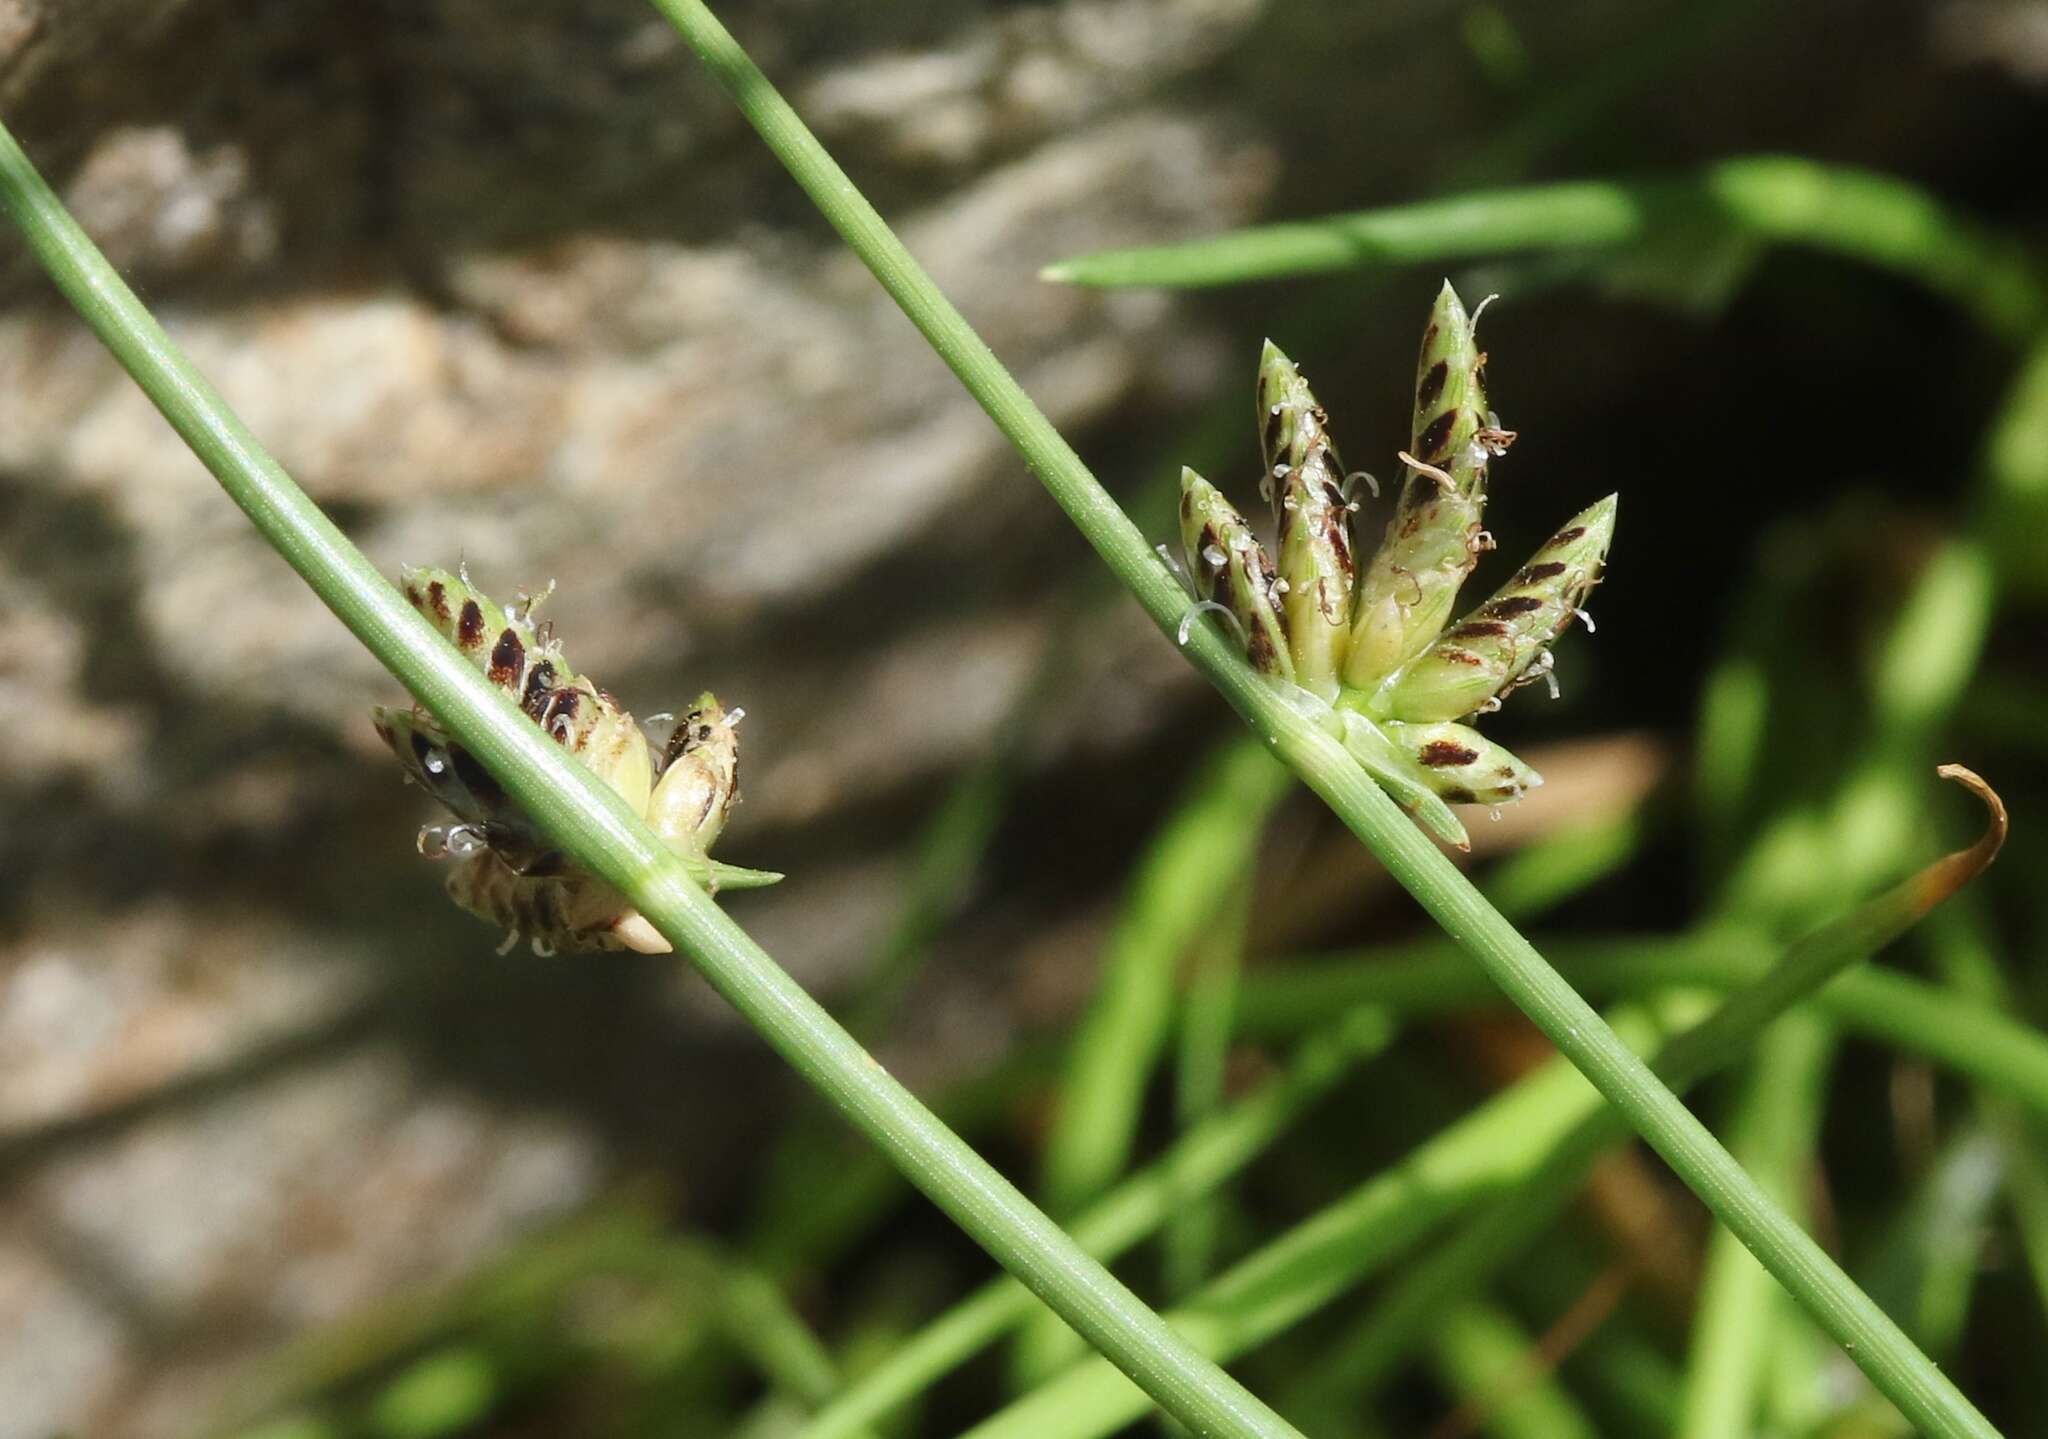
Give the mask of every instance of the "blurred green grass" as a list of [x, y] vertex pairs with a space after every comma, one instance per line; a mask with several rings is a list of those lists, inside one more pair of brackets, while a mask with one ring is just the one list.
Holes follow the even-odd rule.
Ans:
[[[1754, 468], [1742, 476], [1639, 474], [1636, 484], [1727, 484], [1728, 523], [1689, 531], [1702, 507], [1632, 510], [1595, 656], [1594, 699], [1567, 713], [1596, 736], [1641, 724], [1631, 700], [1656, 685], [1666, 764], [1647, 803], [1538, 830], [1483, 862], [1482, 883], [1592, 990], [1665, 1005], [1753, 978], [1768, 955], [1965, 834], [1929, 774], [1934, 760], [1967, 757], [2008, 795], [2020, 823], [2007, 859], [1875, 971], [1844, 976], [1699, 1100], [1721, 1129], [2012, 1434], [2048, 1424], [2048, 1392], [2025, 1356], [2048, 1342], [2048, 1058], [2035, 957], [2048, 924], [2028, 821], [2044, 797], [2039, 629], [2048, 563], [2048, 338], [2039, 240], [1900, 179], [1790, 155], [1739, 159], [1647, 181], [1574, 181], [1473, 192], [1055, 266], [1073, 283], [1188, 286], [1286, 280], [1269, 303], [1329, 348], [1376, 345], [1335, 320], [1368, 267], [1394, 286], [1482, 258], [1494, 287], [1542, 300], [1545, 322], [1616, 304], [1593, 324], [1679, 326], [1722, 348], [1702, 365], [1755, 366], [1778, 409], [1721, 416]], [[1399, 908], [1304, 891], [1305, 864], [1251, 853], [1252, 818], [1292, 813], [1240, 742], [1198, 768], [1131, 863], [1098, 994], [1043, 1053], [997, 1057], [942, 1108], [957, 1129], [1013, 1148], [1064, 1218], [1150, 1182], [1147, 1229], [1181, 1237], [1128, 1249], [1121, 1268], [1154, 1299], [1197, 1296], [1199, 1317], [1235, 1335], [1244, 1364], [1316, 1432], [1877, 1436], [1900, 1431], [1739, 1250], [1650, 1205], [1642, 1217], [1699, 1275], [1694, 1291], [1672, 1295], [1634, 1269], [1612, 1216], [1591, 1205], [1549, 1217], [1583, 1192], [1577, 1174], [1491, 1198], [1492, 1231], [1380, 1188], [1370, 1267], [1294, 1257], [1295, 1290], [1238, 1267], [1365, 1177], [1398, 1173], [1404, 1124], [1448, 1115], [1461, 1127], [1406, 1136], [1466, 1155], [1470, 1186], [1518, 1182], [1573, 1115], [1559, 1071], [1532, 1066], [1483, 984], [1439, 942], [1398, 940]], [[738, 1240], [678, 1228], [655, 1206], [628, 1206], [520, 1247], [465, 1284], [372, 1314], [283, 1356], [247, 1435], [794, 1434], [847, 1383], [884, 1370], [975, 1281], [958, 1263], [920, 1270], [929, 1238], [897, 1178], [826, 1133], [800, 1129], [762, 1160]], [[1853, 310], [1947, 306], [1978, 333], [1966, 382], [1927, 384], [1932, 420], [1952, 435], [1952, 475], [1896, 474], [1889, 423], [1842, 400], [1856, 385], [1736, 349], [1743, 338], [1799, 327], [1824, 354], [1870, 332]], [[1014, 800], [1029, 708], [935, 811], [886, 960], [845, 1006], [888, 1033], [951, 913], [973, 901]], [[1040, 1334], [1036, 1357], [984, 1358], [865, 1432], [950, 1433], [1057, 1370], [1069, 1351]], [[981, 1432], [1036, 1435], [1124, 1422], [1140, 1412], [1093, 1366], [1065, 1371]], [[1239, 886], [1252, 895], [1241, 989], [1176, 985]], [[1174, 1147], [1249, 1111], [1266, 1116], [1239, 1162], [1176, 1192]], [[1323, 1037], [1286, 1047], [1348, 1009], [1395, 1012], [1401, 1030], [1377, 1059]], [[1563, 1353], [1537, 1346], [1619, 1265], [1623, 1296]], [[1727, 584], [1708, 598], [1659, 580], [1664, 555], [1706, 544]], [[1014, 1290], [978, 1292], [972, 1334], [985, 1343], [1030, 1311]], [[1231, 393], [1192, 432], [1227, 455], [1242, 421]], [[1256, 938], [1282, 924], [1342, 956], [1286, 960]], [[1905, 1087], [1925, 1085], [1933, 1146], [1914, 1151]], [[1871, 266], [1925, 295], [1856, 286], [1807, 293]], [[1704, 670], [1675, 673], [1657, 642], [1674, 625]], [[1235, 1028], [1219, 1102], [1214, 1037], [1220, 1012]], [[1518, 330], [1496, 366], [1542, 365]], [[1390, 1096], [1418, 1087], [1431, 1102], [1390, 1116]], [[1765, 258], [1775, 245], [1811, 251], [1787, 270]], [[1278, 1069], [1265, 1088], [1230, 1074]]]

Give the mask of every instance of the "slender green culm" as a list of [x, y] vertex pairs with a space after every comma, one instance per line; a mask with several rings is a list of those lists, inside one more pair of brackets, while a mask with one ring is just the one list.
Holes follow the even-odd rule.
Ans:
[[[1189, 1196], [1206, 1193], [1256, 1159], [1300, 1113], [1355, 1066], [1385, 1047], [1396, 1031], [1377, 1012], [1360, 1007], [1302, 1042], [1284, 1073], [1187, 1132], [1154, 1163], [1128, 1176], [1075, 1217], [1070, 1230], [1090, 1252], [1110, 1260], [1158, 1230]], [[1015, 1281], [996, 1280], [919, 1329], [874, 1370], [859, 1377], [799, 1431], [795, 1439], [853, 1439], [862, 1426], [881, 1419], [1007, 1332], [1044, 1312]]]
[[[1293, 776], [1253, 741], [1233, 735], [1201, 764], [1140, 855], [1104, 945], [1097, 989], [1073, 1033], [1042, 1151], [1041, 1201], [1062, 1222], [1114, 1183], [1129, 1167], [1139, 1142], [1145, 1097], [1167, 1041], [1178, 1002], [1174, 978], [1185, 955], [1212, 929], [1225, 898], [1252, 869], [1268, 816], [1293, 786]], [[1074, 1357], [1072, 1334], [1043, 1311], [1016, 1346], [1011, 1367], [1019, 1375], [1043, 1375]]]
[[[1798, 1322], [1750, 1256], [1723, 1234], [1716, 1234], [1709, 1246], [1689, 1348], [1680, 1418], [1673, 1439], [1742, 1439], [1758, 1429], [1757, 1407], [1780, 1328]], [[1825, 1081], [1834, 1046], [1831, 1029], [1815, 1015], [1802, 1013], [1779, 1024], [1764, 1036], [1733, 1116], [1734, 1145], [1756, 1173], [1789, 1203], [1797, 1203], [1824, 1105]]]
[[2030, 341], [2048, 314], [2048, 280], [2024, 244], [1953, 213], [1921, 189], [1891, 176], [1791, 156], [1759, 155], [1724, 160], [1695, 174], [1636, 181], [1578, 181], [1488, 190], [1393, 207], [1254, 227], [1170, 244], [1074, 257], [1045, 268], [1044, 279], [1096, 286], [1217, 286], [1374, 267], [1441, 263], [1462, 256], [1622, 246], [1671, 230], [1723, 227], [1763, 241], [1822, 249], [1905, 275], [1964, 306], [1989, 332], [2016, 342]]
[[561, 750], [381, 575], [290, 478], [170, 339], [72, 218], [4, 126], [0, 126], [0, 206], [69, 301], [256, 527], [360, 641], [456, 736], [551, 841], [625, 897], [803, 1077], [836, 1105], [965, 1231], [1171, 1413], [1200, 1433], [1244, 1439], [1293, 1439], [1298, 1432], [1188, 1344], [915, 1099], [719, 908], [692, 879], [690, 861], [663, 842], [613, 789]]
[[[1208, 1352], [1223, 1360], [1239, 1356], [1335, 1301], [1391, 1266], [1475, 1203], [1513, 1191], [1578, 1124], [1602, 1112], [1598, 1097], [1564, 1060], [1553, 1058], [1447, 1126], [1405, 1156], [1232, 1265], [1171, 1313], [1173, 1321]], [[1147, 1399], [1112, 1368], [1090, 1359], [1070, 1367], [968, 1431], [964, 1439], [1104, 1439], [1146, 1413]], [[1639, 1045], [1653, 1044], [1659, 1030], [1643, 1013], [1617, 1011], [1615, 1026]]]
[[1448, 1306], [1429, 1342], [1434, 1366], [1465, 1398], [1455, 1416], [1484, 1426], [1499, 1439], [1597, 1439], [1598, 1430], [1555, 1376], [1547, 1372], [1534, 1340], [1505, 1308], [1475, 1299]]
[[[1213, 624], [1190, 624], [1183, 650], [1276, 754], [1308, 784], [1666, 1161], [1913, 1423], [1931, 1435], [1985, 1438], [1997, 1432], [1962, 1393], [1760, 1188], [1699, 1121], [1362, 770], [1341, 741], [1277, 694]], [[702, 0], [653, 0], [820, 210], [974, 396], [1110, 568], [1166, 635], [1178, 636], [1188, 615], [1189, 598], [1146, 539], [949, 301]]]
[[[1933, 1061], [2017, 1101], [2048, 1123], [2048, 1038], [2004, 1010], [1904, 974], [1874, 968], [1848, 972], [1816, 996], [1814, 1004], [1835, 1022], [1868, 1038]], [[1454, 948], [1442, 941], [1356, 959], [1330, 959], [1298, 966], [1263, 966], [1246, 980], [1240, 999], [1240, 1033], [1262, 1037], [1300, 1031], [1349, 1005], [1385, 1006], [1410, 1016], [1484, 1008], [1498, 997], [1482, 976], [1456, 969]], [[1732, 989], [1756, 980], [1769, 962], [1769, 946], [1755, 933], [1725, 931], [1676, 938], [1645, 935], [1591, 945], [1556, 942], [1570, 976], [1591, 994], [1637, 996], [1675, 989]]]
[[1145, 1093], [1171, 1028], [1176, 1000], [1174, 978], [1179, 961], [1213, 923], [1224, 897], [1250, 870], [1266, 818], [1293, 787], [1292, 776], [1256, 745], [1236, 737], [1224, 743], [1199, 767], [1171, 812], [1146, 845], [1104, 947], [1099, 988], [1073, 1036], [1060, 1085], [1059, 1104], [1044, 1146], [1043, 1191], [1048, 1208], [1063, 1216], [1091, 1201], [1126, 1170], [1138, 1145]]
[[[1524, 1251], [1581, 1187], [1585, 1168], [1626, 1132], [1613, 1108], [1598, 1107], [1571, 1070], [1553, 1060], [1433, 1137], [1404, 1160], [1254, 1253], [1173, 1316], [1218, 1359], [1231, 1359], [1346, 1291], [1458, 1212], [1477, 1211], [1449, 1241], [1393, 1284], [1317, 1382], [1354, 1390], [1381, 1381], [1454, 1298], [1473, 1293], [1481, 1279]], [[1965, 770], [1949, 773], [1984, 801], [1990, 822], [1977, 844], [1943, 858], [1796, 942], [1764, 971], [1657, 1050], [1655, 1070], [1682, 1090], [1737, 1057], [1772, 1021], [1893, 939], [1992, 861], [2006, 836], [2005, 814], [1996, 796]], [[1032, 1392], [973, 1432], [976, 1439], [1084, 1439], [1110, 1433], [1137, 1413], [1143, 1399], [1107, 1366], [1085, 1363]], [[1689, 995], [1661, 1003], [1656, 1019], [1619, 1010], [1613, 1026], [1639, 1048], [1705, 1009], [1704, 1001]]]
[[[1182, 1134], [1194, 1131], [1223, 1104], [1226, 1093], [1237, 983], [1241, 976], [1253, 905], [1252, 881], [1247, 874], [1228, 895], [1214, 925], [1191, 955], [1180, 1019], [1173, 1080], [1175, 1124]], [[1205, 1195], [1192, 1169], [1174, 1182], [1179, 1196], [1164, 1230], [1163, 1267], [1166, 1294], [1177, 1299], [1191, 1293], [1212, 1270], [1222, 1231], [1224, 1205], [1219, 1195]]]

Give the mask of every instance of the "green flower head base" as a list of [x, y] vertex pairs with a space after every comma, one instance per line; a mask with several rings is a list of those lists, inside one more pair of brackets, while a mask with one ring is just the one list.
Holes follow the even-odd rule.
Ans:
[[1279, 561], [1276, 566], [1241, 513], [1192, 469], [1182, 474], [1181, 535], [1198, 607], [1227, 616], [1252, 665], [1299, 708], [1338, 737], [1377, 781], [1437, 837], [1464, 849], [1469, 839], [1451, 804], [1508, 804], [1543, 782], [1526, 764], [1461, 721], [1496, 710], [1507, 691], [1542, 678], [1555, 690], [1551, 651], [1601, 577], [1614, 526], [1617, 497], [1609, 496], [1572, 518], [1484, 605], [1452, 623], [1457, 592], [1493, 539], [1481, 526], [1489, 466], [1515, 439], [1487, 408], [1484, 369], [1471, 316], [1446, 282], [1427, 323], [1418, 365], [1410, 449], [1400, 454], [1405, 476], [1379, 544], [1361, 570], [1354, 558], [1353, 517], [1359, 509], [1327, 431], [1327, 417], [1294, 364], [1268, 341], [1258, 376], [1258, 415], [1266, 468], [1259, 490], [1277, 509]]
[[[608, 692], [571, 668], [548, 624], [535, 625], [534, 613], [546, 594], [505, 611], [472, 586], [465, 571], [407, 568], [400, 577], [407, 600], [516, 704], [527, 718], [621, 796], [711, 886], [749, 887], [773, 882], [781, 876], [711, 863], [707, 856], [737, 798], [737, 710], [728, 712], [707, 692], [655, 753], [640, 726]], [[432, 714], [417, 705], [407, 710], [373, 707], [374, 728], [400, 761], [407, 778], [427, 790], [457, 821], [421, 829], [420, 852], [452, 863], [446, 889], [460, 907], [507, 931], [506, 948], [526, 937], [538, 954], [577, 949], [667, 953], [672, 946], [617, 891], [552, 847], [524, 811]]]

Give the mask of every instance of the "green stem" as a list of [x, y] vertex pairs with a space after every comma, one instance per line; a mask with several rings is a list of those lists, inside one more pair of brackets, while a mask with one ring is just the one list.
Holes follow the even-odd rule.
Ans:
[[[1868, 968], [1842, 974], [1819, 991], [1813, 1002], [1825, 1015], [1858, 1033], [1940, 1062], [2048, 1118], [2048, 1037], [2002, 1009], [1886, 969]], [[1455, 952], [1441, 941], [1361, 958], [1267, 967], [1245, 978], [1240, 1000], [1240, 1022], [1245, 1033], [1264, 1034], [1303, 1029], [1351, 1005], [1374, 1006], [1409, 1015], [1483, 1007], [1496, 997], [1483, 978], [1455, 967]], [[1684, 988], [1734, 989], [1755, 982], [1770, 966], [1770, 946], [1755, 936], [1732, 933], [1691, 937], [1640, 936], [1594, 943], [1560, 941], [1550, 947], [1565, 956], [1569, 975], [1591, 993], [1631, 997]]]
[[1500, 1307], [1479, 1299], [1453, 1303], [1443, 1312], [1430, 1343], [1434, 1366], [1463, 1398], [1460, 1413], [1484, 1423], [1485, 1430], [1497, 1439], [1595, 1439], [1596, 1429], [1544, 1363], [1515, 1317]]
[[[1226, 1361], [1348, 1290], [1456, 1213], [1473, 1211], [1453, 1237], [1393, 1283], [1319, 1369], [1315, 1385], [1356, 1411], [1360, 1394], [1376, 1388], [1439, 1322], [1446, 1303], [1476, 1292], [1483, 1280], [1528, 1250], [1583, 1185], [1586, 1168], [1627, 1133], [1615, 1109], [1600, 1106], [1573, 1070], [1554, 1060], [1435, 1136], [1404, 1160], [1250, 1256], [1172, 1316], [1206, 1351]], [[1993, 825], [1976, 847], [1945, 857], [1790, 946], [1778, 961], [1657, 1051], [1654, 1069], [1681, 1091], [1732, 1059], [1774, 1020], [1899, 934], [1964, 875], [1981, 868], [2003, 835], [2002, 815], [1993, 804]], [[974, 1431], [974, 1439], [1079, 1439], [1110, 1433], [1143, 1401], [1107, 1366], [1087, 1363], [1024, 1398]], [[1687, 1023], [1704, 1002], [1689, 994], [1660, 1002], [1657, 1017], [1665, 1030]], [[1615, 1025], [1638, 1048], [1649, 1042], [1650, 1024], [1638, 1013]]]
[[[2009, 1170], [2006, 1197], [2038, 1299], [2048, 1302], [2048, 1159], [2030, 1131], [2027, 1119], [2009, 1098], [1985, 1084], [1976, 1097], [1976, 1106], [1985, 1124], [2002, 1138]], [[2001, 1014], [2017, 1011], [2020, 1004], [1998, 963], [1995, 947], [1981, 912], [1982, 904], [1967, 902], [1946, 908], [1927, 929], [1924, 941], [1945, 984]]]
[[1189, 782], [1185, 796], [1148, 844], [1104, 949], [1098, 992], [1075, 1036], [1060, 1094], [1060, 1110], [1045, 1145], [1043, 1193], [1049, 1210], [1068, 1215], [1099, 1193], [1127, 1167], [1137, 1138], [1143, 1094], [1168, 1037], [1178, 997], [1174, 974], [1184, 954], [1211, 928], [1231, 886], [1250, 869], [1268, 816], [1292, 786], [1291, 776], [1256, 746], [1235, 738], [1219, 746]]
[[[1989, 1436], [1997, 1432], [1966, 1398], [1761, 1189], [1698, 1120], [1442, 853], [1361, 770], [1340, 742], [1288, 707], [1207, 619], [1191, 628], [1185, 653], [1286, 765], [1318, 793], [1393, 875], [1597, 1088], [1906, 1414], [1931, 1435]], [[1101, 557], [1166, 635], [1175, 637], [1190, 607], [1187, 597], [1152, 547], [761, 72], [701, 0], [654, 0], [809, 197], [978, 401]]]
[[[1452, 1239], [1394, 1283], [1348, 1337], [1337, 1358], [1322, 1366], [1323, 1383], [1354, 1393], [1375, 1389], [1428, 1332], [1448, 1299], [1476, 1292], [1485, 1279], [1526, 1252], [1583, 1185], [1586, 1169], [1625, 1132], [1611, 1108], [1589, 1114], [1533, 1167], [1481, 1208]], [[1660, 1051], [1653, 1062], [1657, 1073], [1682, 1090], [1726, 1062], [1788, 1009], [1842, 977], [1842, 972], [1897, 937], [1966, 876], [1980, 870], [2003, 839], [2003, 812], [1988, 791], [1980, 791], [1992, 813], [1992, 826], [1976, 846], [1941, 859], [1794, 943], [1779, 960]]]
[[616, 795], [552, 742], [419, 616], [290, 478], [172, 342], [68, 213], [4, 127], [0, 125], [0, 203], [65, 296], [263, 535], [359, 640], [456, 734], [559, 846], [622, 892], [803, 1077], [836, 1105], [973, 1238], [1161, 1404], [1200, 1432], [1268, 1439], [1297, 1432], [1183, 1340], [896, 1081], [704, 893], [681, 858], [666, 847]]
[[[1044, 1152], [1041, 1196], [1049, 1212], [1065, 1220], [1127, 1170], [1138, 1136], [1143, 1098], [1165, 1046], [1180, 997], [1174, 978], [1182, 958], [1214, 921], [1228, 889], [1252, 867], [1268, 816], [1293, 786], [1293, 777], [1258, 745], [1238, 734], [1218, 745], [1187, 785], [1187, 791], [1147, 845], [1106, 943], [1096, 993], [1074, 1036]], [[1045, 1315], [1018, 1338], [1012, 1365], [1013, 1387], [1027, 1389], [1071, 1362], [1078, 1352], [1070, 1332]]]
[[[1789, 1319], [1781, 1298], [1751, 1257], [1721, 1233], [1710, 1242], [1688, 1354], [1686, 1380], [1675, 1439], [1739, 1439], [1757, 1431], [1757, 1413], [1779, 1330]], [[1734, 1119], [1738, 1150], [1786, 1203], [1797, 1204], [1819, 1126], [1833, 1041], [1830, 1027], [1811, 1014], [1799, 1014], [1774, 1027], [1763, 1037]]]
[[[1170, 1314], [1174, 1323], [1207, 1353], [1228, 1362], [1335, 1301], [1401, 1258], [1447, 1222], [1492, 1196], [1517, 1194], [1551, 1154], [1586, 1124], [1610, 1113], [1580, 1075], [1561, 1059], [1552, 1059], [1445, 1128], [1400, 1160], [1243, 1258]], [[968, 1431], [964, 1439], [1104, 1439], [1146, 1412], [1146, 1399], [1110, 1367], [1092, 1360], [1073, 1366]], [[1647, 1046], [1657, 1039], [1659, 1028], [1639, 1011], [1617, 1020], [1634, 1041]]]
[[1723, 161], [1695, 175], [1639, 181], [1583, 181], [1505, 188], [1360, 212], [1246, 228], [1172, 244], [1083, 255], [1047, 267], [1043, 278], [1095, 286], [1203, 287], [1518, 251], [1609, 247], [1641, 242], [1659, 233], [1724, 229], [1765, 241], [1823, 249], [1906, 275], [1966, 307], [1990, 332], [2021, 342], [2048, 316], [2048, 286], [2029, 254], [2010, 238], [1953, 214], [1919, 188], [1884, 175], [1787, 156], [1752, 156]]
[[[1375, 1301], [1360, 1322], [1347, 1331], [1319, 1371], [1320, 1382], [1362, 1404], [1432, 1332], [1445, 1305], [1478, 1292], [1486, 1280], [1526, 1254], [1582, 1189], [1590, 1166], [1622, 1137], [1611, 1109], [1590, 1110], [1492, 1193], [1472, 1196], [1457, 1232], [1426, 1257], [1406, 1269]], [[1675, 1015], [1683, 1007], [1666, 1006]]]
[[[1111, 1260], [1158, 1230], [1190, 1196], [1208, 1193], [1264, 1153], [1307, 1106], [1325, 1094], [1357, 1064], [1385, 1047], [1395, 1032], [1380, 1014], [1360, 1009], [1303, 1043], [1285, 1074], [1188, 1132], [1154, 1163], [1128, 1177], [1072, 1221], [1071, 1233], [1090, 1253]], [[975, 1292], [926, 1325], [821, 1410], [800, 1430], [796, 1439], [851, 1439], [863, 1426], [884, 1419], [976, 1353], [1043, 1310], [1015, 1281], [998, 1280]]]
[[[1247, 945], [1253, 886], [1248, 874], [1235, 884], [1213, 929], [1194, 950], [1182, 1012], [1175, 1070], [1175, 1121], [1181, 1133], [1195, 1131], [1223, 1102], [1231, 1041], [1235, 1025], [1235, 996]], [[1177, 1299], [1194, 1290], [1211, 1269], [1221, 1222], [1219, 1198], [1205, 1194], [1190, 1175], [1182, 1200], [1174, 1206], [1165, 1232], [1163, 1268], [1167, 1295]]]

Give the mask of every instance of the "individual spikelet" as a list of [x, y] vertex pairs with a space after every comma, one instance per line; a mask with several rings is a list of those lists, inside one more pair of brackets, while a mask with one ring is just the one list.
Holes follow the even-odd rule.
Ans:
[[675, 728], [664, 750], [662, 775], [651, 796], [647, 816], [650, 826], [676, 849], [705, 855], [719, 836], [738, 797], [738, 742], [734, 716], [729, 716], [712, 693], [705, 692]]
[[1276, 602], [1277, 576], [1271, 561], [1243, 516], [1210, 484], [1193, 470], [1183, 468], [1180, 507], [1182, 537], [1188, 568], [1201, 601], [1225, 609], [1236, 621], [1250, 662], [1261, 672], [1292, 681], [1295, 672], [1287, 638], [1287, 628]]
[[1297, 683], [1327, 699], [1335, 696], [1349, 642], [1355, 576], [1343, 466], [1328, 435], [1325, 415], [1296, 366], [1269, 340], [1261, 358], [1258, 394], [1267, 482], [1274, 489], [1278, 514], [1280, 599]]
[[1474, 324], [1447, 282], [1431, 311], [1418, 360], [1410, 449], [1402, 454], [1405, 476], [1382, 540], [1360, 580], [1344, 681], [1361, 688], [1419, 651], [1442, 628], [1485, 543], [1482, 522], [1489, 460], [1511, 437], [1489, 424], [1482, 353], [1478, 350]]
[[1573, 518], [1493, 597], [1463, 618], [1386, 681], [1385, 711], [1400, 720], [1443, 720], [1470, 714], [1504, 691], [1548, 671], [1550, 648], [1577, 616], [1599, 575], [1612, 535], [1617, 501], [1610, 495]]
[[1468, 726], [1452, 723], [1407, 723], [1390, 720], [1379, 727], [1396, 748], [1408, 757], [1434, 792], [1449, 803], [1499, 805], [1513, 802], [1543, 783], [1541, 776], [1508, 750]]

